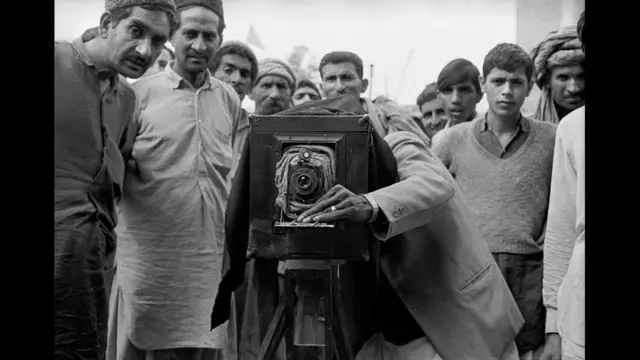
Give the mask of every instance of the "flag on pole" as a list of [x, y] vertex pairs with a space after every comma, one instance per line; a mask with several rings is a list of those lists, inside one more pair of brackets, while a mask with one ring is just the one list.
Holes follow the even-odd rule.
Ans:
[[260, 39], [257, 32], [253, 26], [254, 25], [251, 25], [247, 36], [247, 44], [248, 44], [257, 48], [265, 52], [265, 48]]

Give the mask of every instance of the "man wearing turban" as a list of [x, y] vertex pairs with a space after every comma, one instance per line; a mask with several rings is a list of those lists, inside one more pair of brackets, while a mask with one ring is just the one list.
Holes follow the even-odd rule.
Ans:
[[240, 100], [232, 87], [213, 77], [208, 68], [221, 43], [224, 26], [223, 6], [221, 0], [175, 0], [180, 19], [180, 26], [171, 40], [177, 57], [163, 71], [143, 78], [132, 85], [138, 96], [136, 112], [132, 121], [136, 129], [133, 133], [133, 155], [126, 167], [125, 185], [119, 208], [117, 267], [111, 297], [107, 359], [114, 360], [172, 359], [213, 360], [221, 358], [228, 344], [227, 323], [211, 329], [209, 316], [223, 271], [224, 237], [224, 213], [231, 186], [231, 170], [237, 155], [234, 150], [241, 113]]
[[[131, 145], [128, 141], [130, 119], [134, 111], [136, 96], [124, 77], [135, 78], [142, 76], [160, 54], [164, 44], [176, 28], [174, 0], [107, 0], [98, 27], [92, 29], [73, 42], [58, 41], [54, 43], [55, 112], [54, 117], [55, 144], [54, 153], [54, 359], [104, 359], [106, 339], [108, 305], [106, 275], [116, 244], [114, 229], [116, 222], [115, 202], [122, 192], [124, 177], [124, 165], [131, 154]], [[139, 36], [131, 36], [134, 29]]]
[[534, 115], [535, 119], [558, 124], [562, 118], [572, 111], [584, 105], [585, 99], [585, 79], [584, 56], [575, 26], [568, 26], [555, 31], [550, 32], [531, 52], [530, 56], [534, 61], [535, 68], [534, 79], [541, 92], [538, 104]]
[[[242, 314], [243, 318], [239, 320], [239, 359], [252, 359], [257, 358], [261, 342], [265, 335], [278, 301], [269, 290], [273, 288], [282, 288], [284, 280], [281, 276], [275, 278], [268, 275], [277, 271], [282, 276], [284, 269], [284, 262], [279, 262], [275, 260], [253, 259], [247, 265], [246, 271], [247, 279], [246, 298]], [[258, 72], [250, 96], [255, 103], [255, 115], [272, 115], [293, 107], [292, 97], [296, 84], [296, 77], [290, 66], [284, 61], [273, 58], [266, 58], [258, 62]], [[284, 359], [284, 347], [281, 346], [276, 356]], [[279, 281], [277, 285], [272, 280]]]
[[[585, 105], [568, 114], [558, 126], [556, 135], [547, 226], [546, 230], [543, 261], [543, 299], [546, 310], [546, 326], [547, 340], [540, 360], [553, 360], [557, 359], [578, 360], [585, 358]], [[584, 53], [585, 45], [584, 31], [585, 15], [583, 11], [578, 23], [578, 33]]]
[[281, 60], [273, 58], [268, 58], [260, 61], [258, 65], [258, 74], [253, 87], [250, 97], [255, 103], [255, 114], [260, 115], [271, 115], [289, 109], [292, 105], [292, 97], [296, 84], [296, 77], [291, 67], [285, 62]]

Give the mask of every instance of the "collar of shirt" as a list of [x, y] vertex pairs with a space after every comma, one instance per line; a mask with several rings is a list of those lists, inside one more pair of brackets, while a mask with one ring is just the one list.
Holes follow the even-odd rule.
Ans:
[[[171, 60], [166, 66], [165, 71], [167, 74], [168, 78], [172, 85], [173, 89], [185, 88], [195, 89], [190, 83], [181, 76], [173, 69], [173, 65], [175, 64], [175, 60]], [[211, 89], [211, 75], [208, 69], [205, 69], [206, 73], [205, 80], [204, 84], [199, 89]]]
[[91, 61], [83, 41], [82, 42], [82, 38], [78, 38], [72, 42], [72, 44], [78, 52], [78, 60], [82, 62], [88, 66], [93, 69], [100, 83], [102, 94], [111, 89], [115, 94], [117, 92], [119, 83], [119, 76], [114, 71], [110, 69], [106, 69], [98, 70], [95, 66]]
[[[530, 124], [526, 121], [523, 118], [522, 114], [520, 114], [520, 116], [518, 120], [518, 125], [517, 130], [527, 133], [531, 132], [530, 131]], [[486, 131], [490, 131], [491, 129], [487, 120], [488, 113], [484, 113], [486, 114], [481, 118], [481, 124], [480, 122], [482, 132]]]

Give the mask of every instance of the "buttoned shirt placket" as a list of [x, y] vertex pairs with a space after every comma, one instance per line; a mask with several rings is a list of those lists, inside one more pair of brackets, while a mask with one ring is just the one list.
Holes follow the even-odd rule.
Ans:
[[[207, 175], [205, 161], [203, 152], [205, 151], [204, 146], [202, 126], [203, 126], [203, 117], [201, 113], [202, 108], [200, 105], [200, 101], [201, 95], [205, 95], [207, 91], [210, 91], [212, 83], [208, 82], [195, 91], [193, 102], [197, 132], [197, 172], [198, 186], [203, 187], [202, 181], [207, 181]], [[189, 85], [191, 90], [195, 89]]]

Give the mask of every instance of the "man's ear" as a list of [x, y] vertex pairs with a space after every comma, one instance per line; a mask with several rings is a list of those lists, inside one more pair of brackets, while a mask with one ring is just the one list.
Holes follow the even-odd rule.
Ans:
[[534, 83], [533, 79], [530, 79], [530, 82], [529, 80], [527, 88], [526, 97], [528, 97], [529, 96], [535, 83]]
[[486, 80], [482, 75], [478, 75], [480, 76], [478, 77], [481, 89], [481, 94], [486, 92]]
[[102, 14], [100, 19], [99, 34], [101, 38], [106, 39], [110, 30], [112, 27], [112, 18], [110, 12], [106, 12]]
[[361, 82], [362, 86], [361, 93], [365, 93], [368, 87], [369, 83], [368, 79], [362, 79]]
[[477, 104], [483, 99], [484, 93], [481, 91], [480, 90], [477, 94], [476, 99], [476, 104]]

